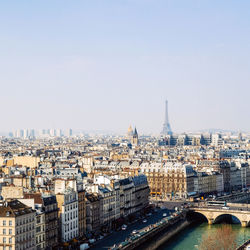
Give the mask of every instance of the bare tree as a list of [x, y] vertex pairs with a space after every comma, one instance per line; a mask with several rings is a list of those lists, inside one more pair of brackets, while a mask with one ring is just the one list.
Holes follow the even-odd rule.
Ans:
[[202, 237], [201, 244], [199, 245], [199, 249], [202, 250], [232, 250], [236, 249], [236, 234], [237, 233], [233, 232], [232, 227], [231, 225], [222, 225], [222, 227], [217, 230]]

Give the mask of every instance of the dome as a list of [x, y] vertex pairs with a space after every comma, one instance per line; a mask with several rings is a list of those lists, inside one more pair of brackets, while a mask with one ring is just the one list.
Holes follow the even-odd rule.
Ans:
[[128, 129], [128, 133], [127, 131], [128, 136], [132, 136], [133, 134], [133, 130], [131, 126], [131, 124]]

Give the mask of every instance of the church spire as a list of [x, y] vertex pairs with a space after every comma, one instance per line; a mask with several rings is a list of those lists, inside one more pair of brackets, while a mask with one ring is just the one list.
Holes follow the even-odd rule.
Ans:
[[134, 136], [138, 136], [137, 130], [135, 126], [134, 135]]

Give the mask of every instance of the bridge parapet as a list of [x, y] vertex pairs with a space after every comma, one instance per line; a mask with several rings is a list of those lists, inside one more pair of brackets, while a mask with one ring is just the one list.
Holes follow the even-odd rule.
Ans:
[[243, 210], [242, 208], [238, 209], [231, 209], [233, 208], [225, 209], [217, 207], [204, 207], [198, 206], [196, 207], [194, 206], [189, 208], [190, 211], [194, 211], [194, 212], [202, 214], [207, 219], [208, 223], [209, 224], [213, 224], [217, 220], [219, 216], [226, 215], [231, 215], [236, 217], [241, 223], [242, 227], [246, 227], [249, 225], [250, 221], [250, 209], [246, 208]]

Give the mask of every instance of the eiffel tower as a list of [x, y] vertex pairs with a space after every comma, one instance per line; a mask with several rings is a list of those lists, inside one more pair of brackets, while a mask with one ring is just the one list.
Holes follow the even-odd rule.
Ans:
[[169, 121], [168, 114], [168, 102], [166, 99], [165, 104], [165, 121], [163, 125], [163, 128], [161, 134], [164, 135], [171, 135], [173, 134], [171, 128]]

